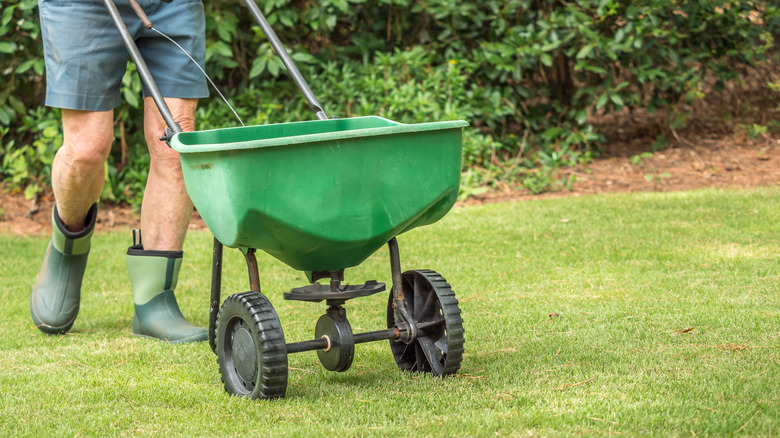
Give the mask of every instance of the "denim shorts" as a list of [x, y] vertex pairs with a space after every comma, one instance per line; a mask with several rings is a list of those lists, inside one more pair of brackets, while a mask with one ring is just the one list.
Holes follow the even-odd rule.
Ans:
[[[118, 31], [102, 0], [39, 0], [39, 7], [46, 73], [46, 106], [91, 111], [108, 111], [119, 105], [121, 82], [126, 71], [129, 56]], [[206, 79], [196, 65], [175, 45], [154, 31], [145, 28], [126, 0], [114, 0], [125, 23], [149, 69], [156, 85], [164, 97], [181, 98], [200, 98], [209, 96]], [[157, 0], [138, 0], [155, 28], [166, 34], [180, 45], [203, 67], [205, 60], [205, 17], [201, 0], [174, 0], [171, 4]], [[148, 89], [143, 85], [144, 97], [149, 95]]]

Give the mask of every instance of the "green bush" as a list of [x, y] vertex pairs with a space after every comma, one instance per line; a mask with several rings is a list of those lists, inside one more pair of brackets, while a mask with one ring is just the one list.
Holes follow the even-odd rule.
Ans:
[[[553, 178], [556, 169], [586, 159], [603, 136], [592, 123], [592, 115], [625, 110], [663, 110], [669, 113], [668, 128], [678, 128], [686, 119], [685, 104], [720, 90], [747, 69], [771, 61], [780, 27], [780, 13], [775, 3], [743, 0], [711, 0], [703, 2], [680, 2], [669, 0], [485, 0], [479, 1], [451, 0], [325, 0], [318, 2], [268, 0], [260, 3], [271, 24], [289, 49], [328, 113], [342, 117], [375, 114], [403, 122], [466, 118], [471, 124], [465, 135], [464, 158], [469, 184], [480, 185], [514, 181], [536, 192], [567, 185]], [[3, 0], [0, 40], [0, 146], [4, 156], [0, 176], [12, 186], [37, 186], [27, 194], [34, 193], [47, 182], [47, 164], [58, 139], [43, 135], [55, 113], [41, 108], [42, 65], [35, 0]], [[264, 37], [240, 2], [207, 2], [207, 70], [227, 95], [247, 124], [274, 123], [313, 117]], [[146, 155], [140, 128], [139, 80], [128, 74], [123, 82], [123, 96], [127, 104], [117, 112], [117, 135], [128, 147], [118, 147], [109, 160], [109, 181], [104, 198], [139, 203], [145, 176]], [[201, 129], [237, 125], [232, 112], [217, 98], [202, 102], [197, 115]], [[468, 186], [463, 194], [475, 193]]]

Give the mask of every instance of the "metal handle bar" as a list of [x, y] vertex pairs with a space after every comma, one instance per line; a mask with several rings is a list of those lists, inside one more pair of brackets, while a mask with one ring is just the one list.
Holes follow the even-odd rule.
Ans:
[[125, 24], [122, 19], [116, 6], [112, 0], [104, 0], [107, 9], [117, 28], [130, 55], [136, 66], [142, 81], [148, 89], [165, 122], [168, 126], [163, 138], [166, 142], [175, 134], [183, 131], [179, 124], [175, 121], [172, 114], [159, 90], [156, 85], [148, 68]]
[[289, 72], [293, 80], [304, 95], [318, 120], [324, 120], [328, 118], [322, 107], [306, 81], [287, 52], [254, 0], [245, 0], [246, 5], [278, 55]]

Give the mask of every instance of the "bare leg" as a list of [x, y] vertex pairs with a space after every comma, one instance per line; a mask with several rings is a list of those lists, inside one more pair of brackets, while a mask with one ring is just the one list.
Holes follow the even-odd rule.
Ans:
[[[185, 189], [178, 153], [158, 139], [163, 133], [166, 125], [151, 97], [147, 97], [144, 102], [145, 114], [145, 135], [151, 158], [151, 163], [141, 211], [141, 224], [145, 250], [154, 250], [177, 251], [181, 250], [193, 210], [193, 206]], [[165, 100], [173, 115], [184, 131], [194, 131], [194, 113], [197, 106], [197, 99], [186, 99], [166, 98]]]
[[89, 209], [98, 199], [103, 189], [105, 178], [105, 163], [110, 151], [113, 138], [113, 111], [99, 112], [81, 111], [62, 109], [63, 131], [63, 144], [55, 156], [52, 168], [52, 184], [59, 215], [69, 231], [81, 231], [84, 227], [84, 221]]

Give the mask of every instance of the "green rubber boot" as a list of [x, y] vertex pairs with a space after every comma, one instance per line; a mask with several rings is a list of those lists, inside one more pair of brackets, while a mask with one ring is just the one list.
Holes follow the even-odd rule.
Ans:
[[174, 343], [200, 342], [208, 339], [207, 329], [194, 326], [187, 321], [180, 311], [173, 291], [176, 287], [183, 254], [183, 251], [160, 251], [144, 250], [140, 237], [140, 230], [133, 230], [135, 244], [129, 248], [127, 254], [127, 267], [133, 290], [135, 312], [132, 325], [134, 335], [152, 337]]
[[74, 323], [80, 307], [80, 295], [83, 276], [86, 268], [91, 238], [97, 215], [97, 205], [93, 204], [87, 214], [85, 228], [78, 232], [72, 232], [66, 229], [58, 214], [56, 204], [52, 210], [53, 236], [48, 245], [42, 266], [32, 290], [30, 301], [30, 309], [32, 318], [37, 327], [45, 333], [52, 334], [64, 333], [70, 330]]

